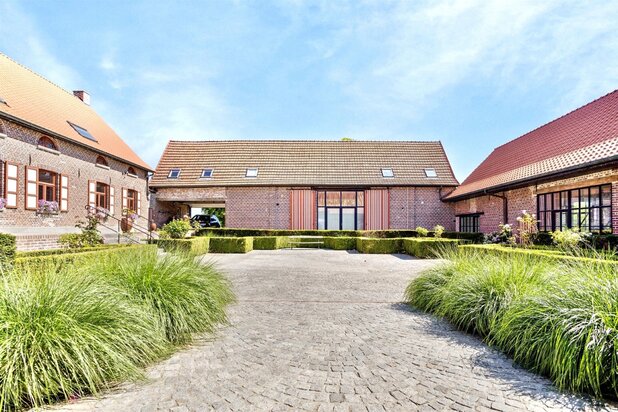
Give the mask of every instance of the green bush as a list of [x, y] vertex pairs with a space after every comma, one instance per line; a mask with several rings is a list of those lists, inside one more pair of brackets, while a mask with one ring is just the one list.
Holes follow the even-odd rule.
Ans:
[[404, 251], [410, 255], [419, 258], [431, 258], [438, 257], [439, 254], [443, 253], [448, 249], [455, 249], [461, 241], [457, 239], [429, 238], [407, 238], [402, 241]]
[[196, 237], [188, 239], [159, 239], [157, 242], [158, 246], [168, 252], [185, 253], [195, 255], [202, 255], [208, 253], [209, 249], [210, 239], [209, 237]]
[[246, 253], [253, 250], [253, 237], [210, 237], [210, 252], [215, 253]]
[[173, 239], [183, 239], [193, 228], [190, 221], [186, 219], [175, 219], [170, 222], [164, 225], [161, 229], [161, 237], [168, 236]]
[[604, 264], [614, 265], [618, 265], [618, 261], [614, 260], [615, 256], [612, 252], [605, 253], [605, 254], [591, 250], [587, 251], [580, 251], [580, 254], [575, 256], [566, 254], [560, 250], [552, 249], [528, 249], [497, 245], [461, 245], [460, 248], [469, 250], [473, 250], [482, 253], [499, 256], [512, 255], [526, 255], [539, 260], [543, 260], [550, 259], [565, 262], [587, 260], [600, 262]]
[[281, 249], [289, 246], [289, 238], [284, 236], [265, 236], [261, 237], [257, 237], [253, 239], [253, 249], [258, 250], [272, 250]]
[[356, 238], [356, 248], [360, 253], [377, 254], [393, 254], [402, 252], [402, 239], [396, 238]]
[[433, 233], [434, 237], [439, 238], [441, 238], [445, 230], [445, 228], [444, 227], [440, 225], [436, 225], [433, 229]]
[[429, 233], [429, 230], [425, 228], [421, 227], [416, 227], [416, 229], [415, 230], [419, 238], [420, 237], [427, 237]]
[[106, 250], [131, 246], [135, 246], [135, 244], [102, 244], [97, 246], [79, 249], [46, 249], [42, 250], [20, 251], [16, 252], [16, 258], [27, 258], [44, 256], [55, 255], [69, 254], [78, 253], [89, 252], [101, 250]]
[[8, 234], [0, 233], [0, 264], [10, 264], [14, 261], [16, 253], [16, 239], [14, 235]]
[[324, 237], [324, 247], [327, 248], [337, 250], [356, 250], [356, 245], [357, 237]]

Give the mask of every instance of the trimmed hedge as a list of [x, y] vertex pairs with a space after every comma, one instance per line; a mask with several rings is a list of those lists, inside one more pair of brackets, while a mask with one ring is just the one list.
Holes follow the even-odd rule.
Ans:
[[288, 247], [289, 243], [289, 238], [284, 236], [265, 236], [261, 237], [257, 237], [253, 239], [253, 250], [274, 250], [283, 248]]
[[366, 238], [362, 237], [356, 239], [356, 248], [360, 253], [375, 254], [393, 254], [402, 252], [402, 239], [398, 238]]
[[18, 251], [15, 258], [25, 258], [45, 256], [88, 252], [100, 250], [105, 250], [115, 248], [123, 247], [132, 246], [132, 244], [102, 244], [97, 246], [91, 247], [79, 248], [69, 249], [71, 248], [55, 249], [36, 250], [28, 251]]
[[357, 237], [324, 237], [324, 247], [329, 249], [338, 250], [356, 250]]
[[505, 256], [517, 254], [541, 258], [549, 258], [554, 260], [571, 261], [592, 261], [607, 264], [618, 265], [618, 261], [576, 256], [567, 255], [557, 250], [531, 249], [526, 249], [496, 245], [460, 245], [459, 247], [465, 250], [479, 251], [497, 256]]
[[462, 241], [458, 239], [430, 238], [409, 238], [407, 239], [403, 239], [402, 243], [404, 251], [410, 255], [419, 258], [435, 258], [439, 253], [449, 249], [454, 250]]
[[16, 239], [14, 235], [8, 234], [0, 233], [0, 263], [11, 263], [14, 261], [16, 253]]
[[246, 253], [253, 250], [253, 237], [210, 237], [210, 252], [215, 253]]
[[210, 237], [193, 237], [195, 238], [183, 239], [160, 239], [156, 242], [158, 246], [168, 252], [172, 252], [186, 253], [196, 255], [202, 255], [209, 252]]

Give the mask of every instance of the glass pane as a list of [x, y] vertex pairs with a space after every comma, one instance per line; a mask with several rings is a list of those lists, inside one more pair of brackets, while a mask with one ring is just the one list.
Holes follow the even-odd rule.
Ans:
[[341, 192], [327, 192], [326, 195], [327, 206], [340, 206], [340, 198]]
[[600, 228], [600, 209], [596, 208], [592, 208], [594, 209], [591, 209], [591, 230], [599, 230]]
[[345, 230], [355, 230], [355, 209], [353, 208], [343, 208], [342, 211], [342, 229]]
[[611, 204], [611, 185], [605, 185], [601, 187], [602, 195], [602, 205], [605, 206], [610, 206]]
[[55, 199], [55, 193], [54, 195], [55, 188], [52, 186], [47, 186], [46, 189], [46, 200], [50, 201], [54, 201]]
[[588, 203], [589, 191], [586, 187], [586, 189], [580, 189], [580, 207], [585, 208], [589, 207], [588, 206]]
[[38, 199], [44, 199], [44, 194], [45, 186], [41, 185], [39, 185], [38, 188]]
[[[579, 210], [572, 210], [571, 215], [571, 223], [572, 227], [571, 228], [575, 230], [579, 230]], [[563, 227], [564, 229], [564, 224]]]
[[342, 192], [342, 206], [356, 206], [356, 192]]
[[601, 220], [603, 228], [603, 229], [610, 228], [611, 228], [611, 208], [601, 208], [601, 216], [602, 214]]
[[[100, 193], [105, 193], [106, 191], [106, 187], [107, 185], [103, 183], [97, 182], [96, 185], [96, 191]], [[131, 191], [129, 189], [129, 197]]]
[[565, 210], [563, 209], [568, 209], [569, 205], [568, 204], [568, 197], [569, 193], [568, 191], [564, 191], [562, 192], [561, 193], [561, 201], [558, 205], [558, 203], [555, 203], [554, 206], [555, 210], [558, 206], [559, 204], [559, 208]]
[[544, 195], [540, 195], [539, 197], [538, 195], [538, 201], [539, 203], [538, 208], [539, 206], [539, 211], [544, 211], [545, 209], [545, 204], [544, 199], [545, 201], [545, 197]]
[[359, 191], [358, 193], [357, 191], [357, 205], [360, 206], [364, 206], [364, 193], [363, 191]]
[[339, 230], [340, 228], [340, 210], [342, 209], [336, 208], [327, 208], [327, 229], [330, 230]]
[[[364, 208], [360, 207], [361, 208], [357, 208], [357, 230], [364, 230]], [[363, 192], [358, 192], [361, 193]]]
[[571, 207], [574, 209], [576, 209], [580, 207], [579, 204], [579, 190], [576, 189], [571, 191]]
[[551, 231], [549, 230], [553, 230], [553, 223], [552, 216], [552, 212], [546, 212], [545, 216], [546, 220], [545, 224], [546, 226], [546, 230]]
[[561, 205], [560, 197], [560, 193], [554, 193], [553, 196], [553, 205], [554, 205], [553, 209], [556, 210], [560, 209], [560, 203]]
[[582, 209], [580, 212], [580, 227], [582, 232], [588, 232], [589, 230], [589, 209]]
[[317, 218], [318, 230], [324, 230], [325, 228], [325, 210], [323, 207], [319, 207], [317, 213]]
[[592, 187], [594, 188], [590, 188], [590, 206], [599, 206], [600, 204], [600, 192], [598, 187]]
[[319, 191], [318, 194], [318, 206], [325, 206], [325, 192], [321, 191]]
[[545, 197], [546, 210], [553, 210], [552, 201], [552, 195], [550, 194], [546, 194]]
[[43, 170], [39, 170], [39, 181], [45, 183], [53, 183], [53, 175], [55, 175], [51, 172]]

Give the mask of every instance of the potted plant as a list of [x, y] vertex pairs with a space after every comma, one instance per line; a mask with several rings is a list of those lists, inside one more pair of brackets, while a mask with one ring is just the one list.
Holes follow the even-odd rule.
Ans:
[[121, 230], [126, 233], [131, 231], [133, 227], [133, 223], [139, 218], [139, 215], [134, 211], [130, 209], [124, 209], [123, 212], [123, 216], [121, 220]]
[[55, 201], [47, 201], [43, 199], [42, 199], [38, 201], [37, 206], [37, 213], [40, 214], [57, 214], [59, 210], [59, 206], [57, 202]]
[[102, 207], [97, 207], [94, 211], [93, 216], [96, 217], [99, 222], [106, 222], [108, 218], [109, 214], [108, 210]]
[[7, 202], [5, 201], [7, 200], [1, 197], [0, 198], [0, 212], [3, 212], [5, 210]]

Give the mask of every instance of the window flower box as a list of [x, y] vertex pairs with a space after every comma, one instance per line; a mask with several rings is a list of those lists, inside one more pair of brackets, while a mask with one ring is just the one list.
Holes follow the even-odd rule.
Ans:
[[37, 214], [46, 215], [55, 215], [59, 213], [59, 207], [58, 202], [54, 201], [47, 201], [42, 199], [38, 201], [37, 206]]
[[106, 208], [100, 207], [96, 207], [94, 210], [90, 209], [90, 213], [95, 217], [96, 217], [99, 222], [106, 222], [110, 213]]

